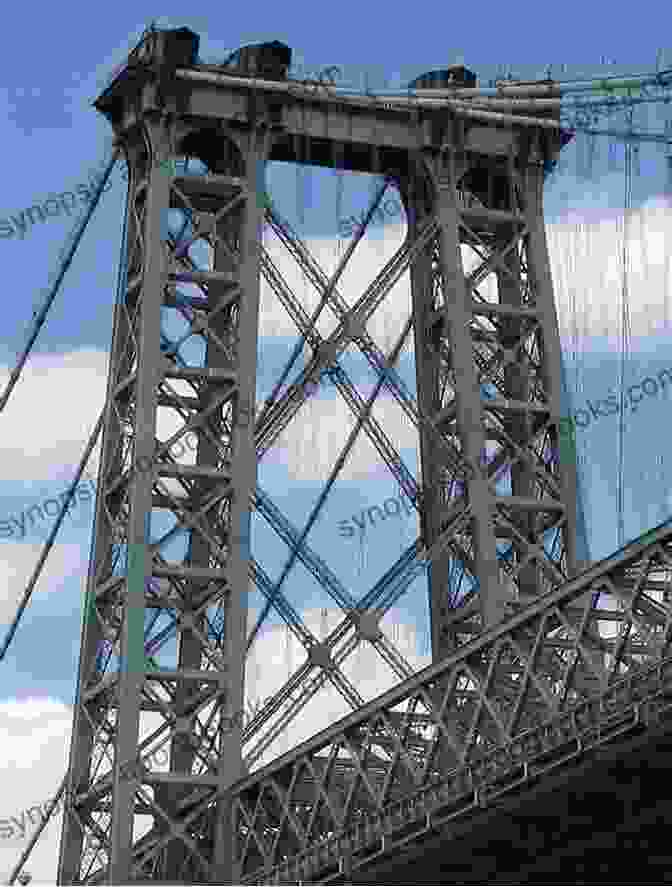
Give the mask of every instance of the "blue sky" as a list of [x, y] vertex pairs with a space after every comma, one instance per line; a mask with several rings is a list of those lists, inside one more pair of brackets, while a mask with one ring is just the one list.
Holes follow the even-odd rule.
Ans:
[[[482, 27], [470, 6], [432, 9], [427, 19], [398, 13], [390, 5], [342, 3], [330, 9], [280, 5], [223, 7], [205, 2], [198, 17], [169, 2], [161, 3], [158, 27], [188, 26], [201, 35], [200, 57], [210, 60], [249, 42], [279, 38], [295, 50], [294, 64], [311, 74], [330, 65], [340, 66], [345, 82], [398, 86], [423, 72], [463, 60], [484, 82], [509, 70], [516, 77], [543, 77], [548, 66], [562, 79], [655, 69], [662, 4], [639, 4], [639, 16], [615, 17], [612, 6], [571, 3], [550, 10], [530, 3], [487, 9], [488, 26]], [[4, 414], [0, 491], [0, 522], [64, 491], [103, 403], [126, 185], [117, 165], [22, 378]], [[21, 5], [6, 10], [7, 32], [26, 37], [8, 41], [0, 63], [4, 125], [1, 225], [47, 197], [86, 186], [100, 162], [109, 127], [90, 105], [114, 67], [122, 61], [155, 11], [138, 20], [135, 7], [122, 1], [104, 9], [104, 28], [67, 6], [42, 10], [39, 29]], [[546, 186], [546, 216], [569, 384], [576, 410], [608, 397], [618, 386], [618, 317], [621, 286], [619, 209], [623, 200], [623, 148], [610, 160], [606, 141], [600, 144], [592, 180], [580, 172], [585, 139], [566, 149], [566, 159]], [[38, 730], [69, 720], [79, 645], [82, 589], [88, 563], [93, 505], [84, 500], [65, 521], [47, 569], [0, 672], [0, 730], [22, 742], [17, 720], [36, 712]], [[670, 332], [672, 219], [664, 209], [665, 168], [662, 152], [644, 145], [634, 187], [637, 214], [631, 225], [632, 266], [630, 284], [633, 355], [625, 372], [628, 385], [672, 367]], [[341, 523], [400, 494], [368, 442], [357, 447], [308, 540], [355, 598], [363, 595], [418, 534], [415, 516], [401, 513], [350, 537], [339, 530]], [[302, 424], [260, 466], [259, 483], [300, 530], [344, 441], [349, 415], [333, 387], [324, 385]], [[302, 235], [329, 274], [348, 242], [338, 240], [339, 220], [362, 214], [375, 183], [367, 176], [345, 177], [339, 213], [335, 175], [330, 170], [302, 174], [276, 163], [266, 173], [273, 201]], [[63, 213], [29, 229], [24, 238], [0, 233], [0, 249], [10, 276], [5, 288], [0, 365], [3, 380], [22, 346], [33, 314], [57, 265], [57, 257], [82, 203], [69, 220]], [[671, 396], [668, 388], [643, 400], [628, 416], [625, 452], [627, 539], [670, 515], [670, 475], [663, 459], [667, 448]], [[577, 435], [591, 553], [598, 558], [616, 548], [616, 416], [603, 416]], [[0, 628], [8, 623], [52, 524], [47, 518], [20, 537], [0, 538], [0, 561], [7, 598], [0, 605]], [[404, 217], [389, 217], [368, 234], [357, 263], [340, 290], [351, 304], [402, 241]], [[297, 335], [283, 311], [269, 297], [262, 307], [259, 398], [269, 391]], [[394, 610], [394, 620], [414, 628], [418, 664], [429, 651], [424, 584], [419, 580]], [[412, 475], [419, 476], [413, 435], [397, 405], [385, 398], [374, 413], [400, 451]], [[291, 575], [284, 589], [297, 610], [312, 611], [336, 606], [300, 566]], [[253, 519], [252, 549], [274, 580], [280, 573], [287, 551], [263, 521]], [[384, 309], [368, 328], [386, 352], [400, 329], [397, 309]], [[353, 352], [343, 363], [365, 398], [375, 380], [359, 354]], [[287, 261], [280, 266], [296, 292], [310, 307], [316, 296]], [[414, 391], [412, 353], [405, 352], [400, 363], [401, 376]], [[255, 679], [261, 696], [278, 686], [261, 673]], [[405, 305], [405, 283], [396, 286], [392, 306]], [[672, 68], [672, 47], [662, 54], [663, 66]], [[270, 253], [280, 261], [281, 251], [269, 240]], [[259, 609], [260, 597], [253, 592], [249, 607]], [[652, 116], [647, 126], [663, 128]]]

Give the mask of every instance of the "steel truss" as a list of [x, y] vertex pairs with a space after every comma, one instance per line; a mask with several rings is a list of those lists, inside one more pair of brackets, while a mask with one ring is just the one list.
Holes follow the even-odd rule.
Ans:
[[669, 715], [672, 680], [672, 527], [663, 525], [647, 535], [649, 542], [638, 540], [462, 648], [456, 654], [422, 672], [240, 783], [235, 792], [238, 875], [242, 884], [347, 882], [352, 872], [453, 820], [461, 818], [601, 745], [656, 724], [666, 710]]
[[[95, 104], [111, 121], [130, 166], [126, 289], [116, 308], [96, 513], [58, 882], [234, 881], [262, 861], [267, 866], [304, 848], [295, 835], [312, 836], [328, 822], [318, 808], [307, 826], [290, 798], [293, 784], [269, 783], [282, 823], [267, 849], [274, 826], [264, 790], [251, 807], [239, 781], [328, 681], [356, 711], [367, 704], [340, 667], [362, 641], [370, 643], [403, 682], [413, 671], [379, 627], [380, 620], [428, 563], [433, 656], [435, 663], [567, 580], [576, 572], [575, 459], [558, 459], [561, 382], [560, 346], [543, 224], [543, 168], [561, 148], [552, 110], [536, 126], [474, 122], [434, 106], [421, 111], [324, 97], [304, 87], [283, 94], [227, 81], [227, 75], [197, 71], [189, 82], [192, 33], [152, 31], [135, 52], [131, 74], [113, 82]], [[351, 306], [337, 283], [365, 230], [359, 232], [331, 280], [278, 211], [264, 202], [263, 165], [273, 158], [326, 165], [337, 155], [343, 168], [380, 172], [400, 190], [410, 222], [406, 241]], [[419, 512], [422, 534], [372, 587], [355, 599], [306, 539], [323, 503], [362, 428]], [[256, 480], [256, 467], [325, 377], [335, 384], [357, 421], [306, 524], [295, 528]], [[251, 579], [307, 650], [304, 663], [244, 728], [234, 715], [242, 710], [245, 655], [246, 593]], [[313, 356], [283, 391], [296, 351], [269, 400], [256, 412], [255, 399], [260, 273], [287, 310]], [[309, 631], [281, 587], [298, 559], [344, 612], [341, 624], [321, 641]], [[370, 408], [385, 388], [419, 430], [423, 483], [416, 482]], [[412, 308], [389, 355], [384, 354], [367, 331], [369, 320], [407, 270], [411, 279]], [[260, 242], [263, 216], [321, 297], [318, 310], [309, 316]], [[276, 583], [249, 549], [251, 511], [255, 510], [287, 544], [291, 556]], [[364, 402], [338, 359], [352, 346], [360, 350], [378, 378], [372, 395]], [[393, 367], [412, 331], [416, 358], [417, 401]], [[316, 322], [325, 307], [338, 321], [334, 333], [322, 338]], [[184, 336], [168, 335], [165, 320], [181, 316], [190, 324]], [[195, 156], [208, 171], [194, 176], [173, 161]], [[181, 441], [196, 452], [193, 461], [176, 459], [170, 452]], [[211, 261], [203, 268], [195, 260], [195, 244], [207, 244]], [[158, 771], [155, 753], [169, 747], [168, 771]], [[178, 234], [170, 229], [169, 208], [186, 220]], [[148, 712], [161, 722], [147, 734], [140, 720]], [[462, 268], [465, 249], [478, 258], [474, 269]], [[338, 764], [343, 786], [353, 774]], [[305, 764], [316, 780], [321, 764]]]

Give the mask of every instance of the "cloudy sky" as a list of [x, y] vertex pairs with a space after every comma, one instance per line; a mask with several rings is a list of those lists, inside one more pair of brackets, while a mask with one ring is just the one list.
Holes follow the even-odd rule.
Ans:
[[[4, 158], [0, 245], [10, 275], [4, 298], [0, 382], [3, 387], [57, 264], [58, 253], [70, 231], [102, 155], [109, 126], [89, 105], [114, 67], [121, 62], [146, 23], [124, 0], [106, 9], [105, 29], [85, 28], [66, 6], [42, 12], [44, 27], [36, 31], [20, 4], [5, 13], [10, 32], [30, 34], [30, 52], [17, 40], [8, 42], [3, 56]], [[450, 29], [391, 14], [389, 5], [343, 3], [320, 16], [306, 15], [304, 5], [227, 8], [207, 2], [198, 16], [183, 15], [177, 3], [166, 1], [159, 27], [188, 26], [202, 35], [201, 58], [213, 61], [246, 42], [277, 38], [294, 47], [297, 76], [337, 64], [341, 83], [398, 86], [424, 71], [462, 60], [484, 81], [510, 70], [517, 77], [543, 77], [548, 66], [561, 78], [653, 70], [659, 48], [649, 16], [629, 17], [627, 29], [610, 21], [599, 7], [569, 1], [548, 30], [537, 5], [492, 11], [492, 28], [476, 28], [467, 10], [450, 9]], [[59, 497], [72, 477], [104, 399], [125, 192], [120, 166], [116, 167], [23, 376], [3, 414], [0, 471], [0, 624], [4, 635], [54, 519], [29, 510]], [[590, 174], [587, 139], [579, 137], [546, 187], [546, 219], [567, 373], [575, 410], [585, 410], [591, 419], [576, 437], [591, 556], [599, 559], [617, 547], [617, 416], [591, 414], [591, 406], [619, 393], [620, 306], [623, 283], [623, 151], [598, 142]], [[66, 768], [93, 510], [90, 480], [64, 524], [8, 655], [0, 665], [0, 785], [0, 879], [9, 870], [25, 842], [17, 825], [10, 840], [1, 826], [54, 794]], [[365, 436], [360, 436], [308, 540], [355, 599], [364, 594], [417, 536], [417, 522], [400, 501], [398, 488]], [[666, 203], [663, 153], [643, 145], [633, 186], [634, 210], [628, 224], [631, 355], [625, 366], [626, 389], [672, 367], [670, 339], [672, 284], [672, 217]], [[259, 466], [258, 482], [294, 525], [301, 529], [354, 422], [335, 388], [324, 385]], [[338, 236], [365, 209], [375, 183], [367, 176], [343, 176], [341, 191], [333, 171], [301, 172], [276, 163], [266, 171], [272, 199], [301, 234], [327, 274], [332, 273], [348, 242]], [[669, 393], [649, 386], [645, 399], [627, 409], [624, 459], [626, 538], [632, 538], [672, 514], [669, 467], [664, 461], [670, 421]], [[274, 617], [258, 638], [247, 665], [247, 699], [252, 703], [273, 693], [301, 662], [301, 649]], [[339, 290], [351, 304], [403, 241], [405, 221], [391, 192], [386, 221], [373, 227], [358, 249]], [[382, 626], [415, 670], [428, 663], [429, 645], [425, 587], [419, 579], [386, 617]], [[269, 391], [296, 340], [296, 328], [266, 286], [262, 289], [258, 398]], [[317, 638], [337, 624], [335, 605], [300, 567], [283, 588]], [[402, 277], [367, 327], [382, 351], [390, 351], [410, 307], [408, 277]], [[323, 694], [268, 754], [281, 752], [347, 712], [342, 700], [332, 689]], [[419, 475], [415, 434], [395, 401], [380, 397], [373, 411], [414, 476]], [[345, 670], [365, 698], [372, 698], [396, 680], [376, 652], [368, 647], [354, 655]], [[251, 548], [273, 580], [280, 574], [287, 552], [266, 524], [254, 515]], [[27, 866], [37, 882], [54, 880], [61, 815], [48, 828]], [[266, 247], [309, 312], [317, 297], [275, 240], [267, 235]], [[76, 193], [81, 203], [43, 223], [26, 226], [25, 209], [64, 191]], [[374, 382], [365, 363], [352, 351], [343, 362], [364, 398]], [[360, 530], [365, 510], [394, 499], [400, 514]], [[398, 368], [414, 392], [413, 352], [405, 350]], [[262, 605], [258, 592], [249, 591], [250, 622]], [[324, 336], [334, 327], [331, 316], [319, 328]], [[672, 50], [661, 55], [665, 67], [672, 67]], [[653, 115], [641, 124], [661, 129]], [[88, 473], [96, 477], [97, 452]]]

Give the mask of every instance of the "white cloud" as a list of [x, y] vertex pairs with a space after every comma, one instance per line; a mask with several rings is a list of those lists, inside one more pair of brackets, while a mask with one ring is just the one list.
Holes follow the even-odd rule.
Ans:
[[[0, 478], [16, 480], [56, 478], [71, 480], [85, 445], [97, 421], [105, 400], [108, 360], [106, 353], [91, 348], [60, 354], [40, 354], [30, 357], [3, 413], [3, 457], [0, 467]], [[1, 367], [0, 384], [4, 390], [9, 376], [9, 368]], [[89, 462], [89, 471], [95, 470], [95, 451]]]
[[[30, 577], [34, 569], [43, 546], [39, 544], [19, 543], [5, 543], [1, 548], [0, 570], [0, 626], [8, 625], [12, 620]], [[73, 577], [79, 577], [83, 594], [87, 568], [84, 558], [86, 552], [76, 544], [59, 544], [52, 547], [30, 601], [34, 601], [46, 595], [58, 594], [67, 582], [71, 585]]]
[[[548, 226], [548, 240], [555, 295], [563, 344], [571, 337], [576, 323], [585, 348], [590, 348], [590, 338], [594, 336], [608, 336], [614, 348], [618, 348], [623, 277], [623, 218], [612, 214], [600, 220], [590, 223], [577, 219]], [[666, 305], [672, 297], [672, 217], [669, 210], [659, 201], [652, 201], [631, 214], [628, 223], [628, 289], [632, 338], [665, 332]], [[571, 316], [575, 305], [577, 315]]]
[[[0, 770], [0, 782], [3, 787], [0, 820], [9, 820], [12, 837], [8, 839], [6, 827], [0, 840], [0, 869], [6, 878], [17, 861], [27, 841], [19, 839], [23, 831], [29, 837], [38, 825], [37, 814], [33, 806], [42, 806], [56, 794], [66, 769], [73, 710], [58, 700], [46, 699], [9, 700], [0, 703], [0, 746], [4, 752]], [[29, 862], [24, 869], [32, 874], [34, 883], [55, 882], [57, 854], [62, 816], [60, 812], [51, 821], [32, 852]]]

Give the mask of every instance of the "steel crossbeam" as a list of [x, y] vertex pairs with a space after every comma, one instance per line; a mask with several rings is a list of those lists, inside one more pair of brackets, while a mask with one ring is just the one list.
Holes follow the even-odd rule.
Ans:
[[266, 451], [284, 430], [291, 419], [304, 403], [306, 396], [305, 388], [308, 384], [317, 382], [327, 364], [333, 362], [339, 354], [343, 352], [358, 335], [387, 294], [426, 243], [436, 232], [435, 223], [430, 222], [411, 244], [404, 244], [340, 322], [337, 328], [322, 345], [319, 354], [314, 356], [294, 386], [270, 410], [264, 427], [260, 432], [262, 452]]
[[[460, 456], [458, 450], [445, 440], [433, 423], [419, 412], [416, 400], [409, 391], [393, 366], [387, 365], [383, 354], [365, 328], [361, 327], [353, 341], [358, 347], [377, 376], [384, 375], [384, 386], [395, 398], [417, 429], [421, 422], [434, 433], [434, 438], [450, 456], [461, 477], [465, 470], [460, 466]], [[290, 254], [294, 255], [302, 271], [321, 296], [321, 303], [328, 305], [339, 322], [343, 322], [350, 310], [336, 287], [337, 274], [333, 281], [329, 281], [319, 264], [286, 220], [279, 218], [277, 211], [272, 210], [269, 214], [274, 231], [285, 245]], [[365, 223], [357, 234], [357, 239], [362, 237], [366, 229]], [[404, 488], [409, 497], [413, 502], [412, 489]], [[319, 316], [318, 310], [312, 319], [313, 324]], [[377, 205], [376, 201], [371, 207], [372, 213]], [[341, 274], [344, 269], [344, 265], [339, 270]]]
[[[291, 292], [277, 268], [264, 249], [262, 256], [262, 270], [266, 279], [285, 307], [305, 339], [309, 342], [315, 355], [329, 352], [330, 348], [329, 343], [323, 340], [315, 327], [311, 324], [311, 320]], [[363, 426], [374, 446], [390, 469], [402, 489], [406, 491], [412, 501], [417, 500], [418, 490], [413, 477], [380, 425], [372, 416], [367, 415]], [[328, 374], [356, 417], [360, 416], [364, 407], [363, 402], [345, 370], [336, 364], [336, 358], [332, 357], [328, 362]], [[280, 432], [274, 431], [274, 438], [285, 429], [302, 404], [296, 403], [296, 411], [289, 414], [284, 414]], [[305, 373], [308, 378], [315, 379], [316, 371], [307, 369]], [[294, 384], [301, 385], [301, 380]], [[263, 438], [263, 430], [259, 434]], [[266, 451], [262, 448], [261, 455]]]

